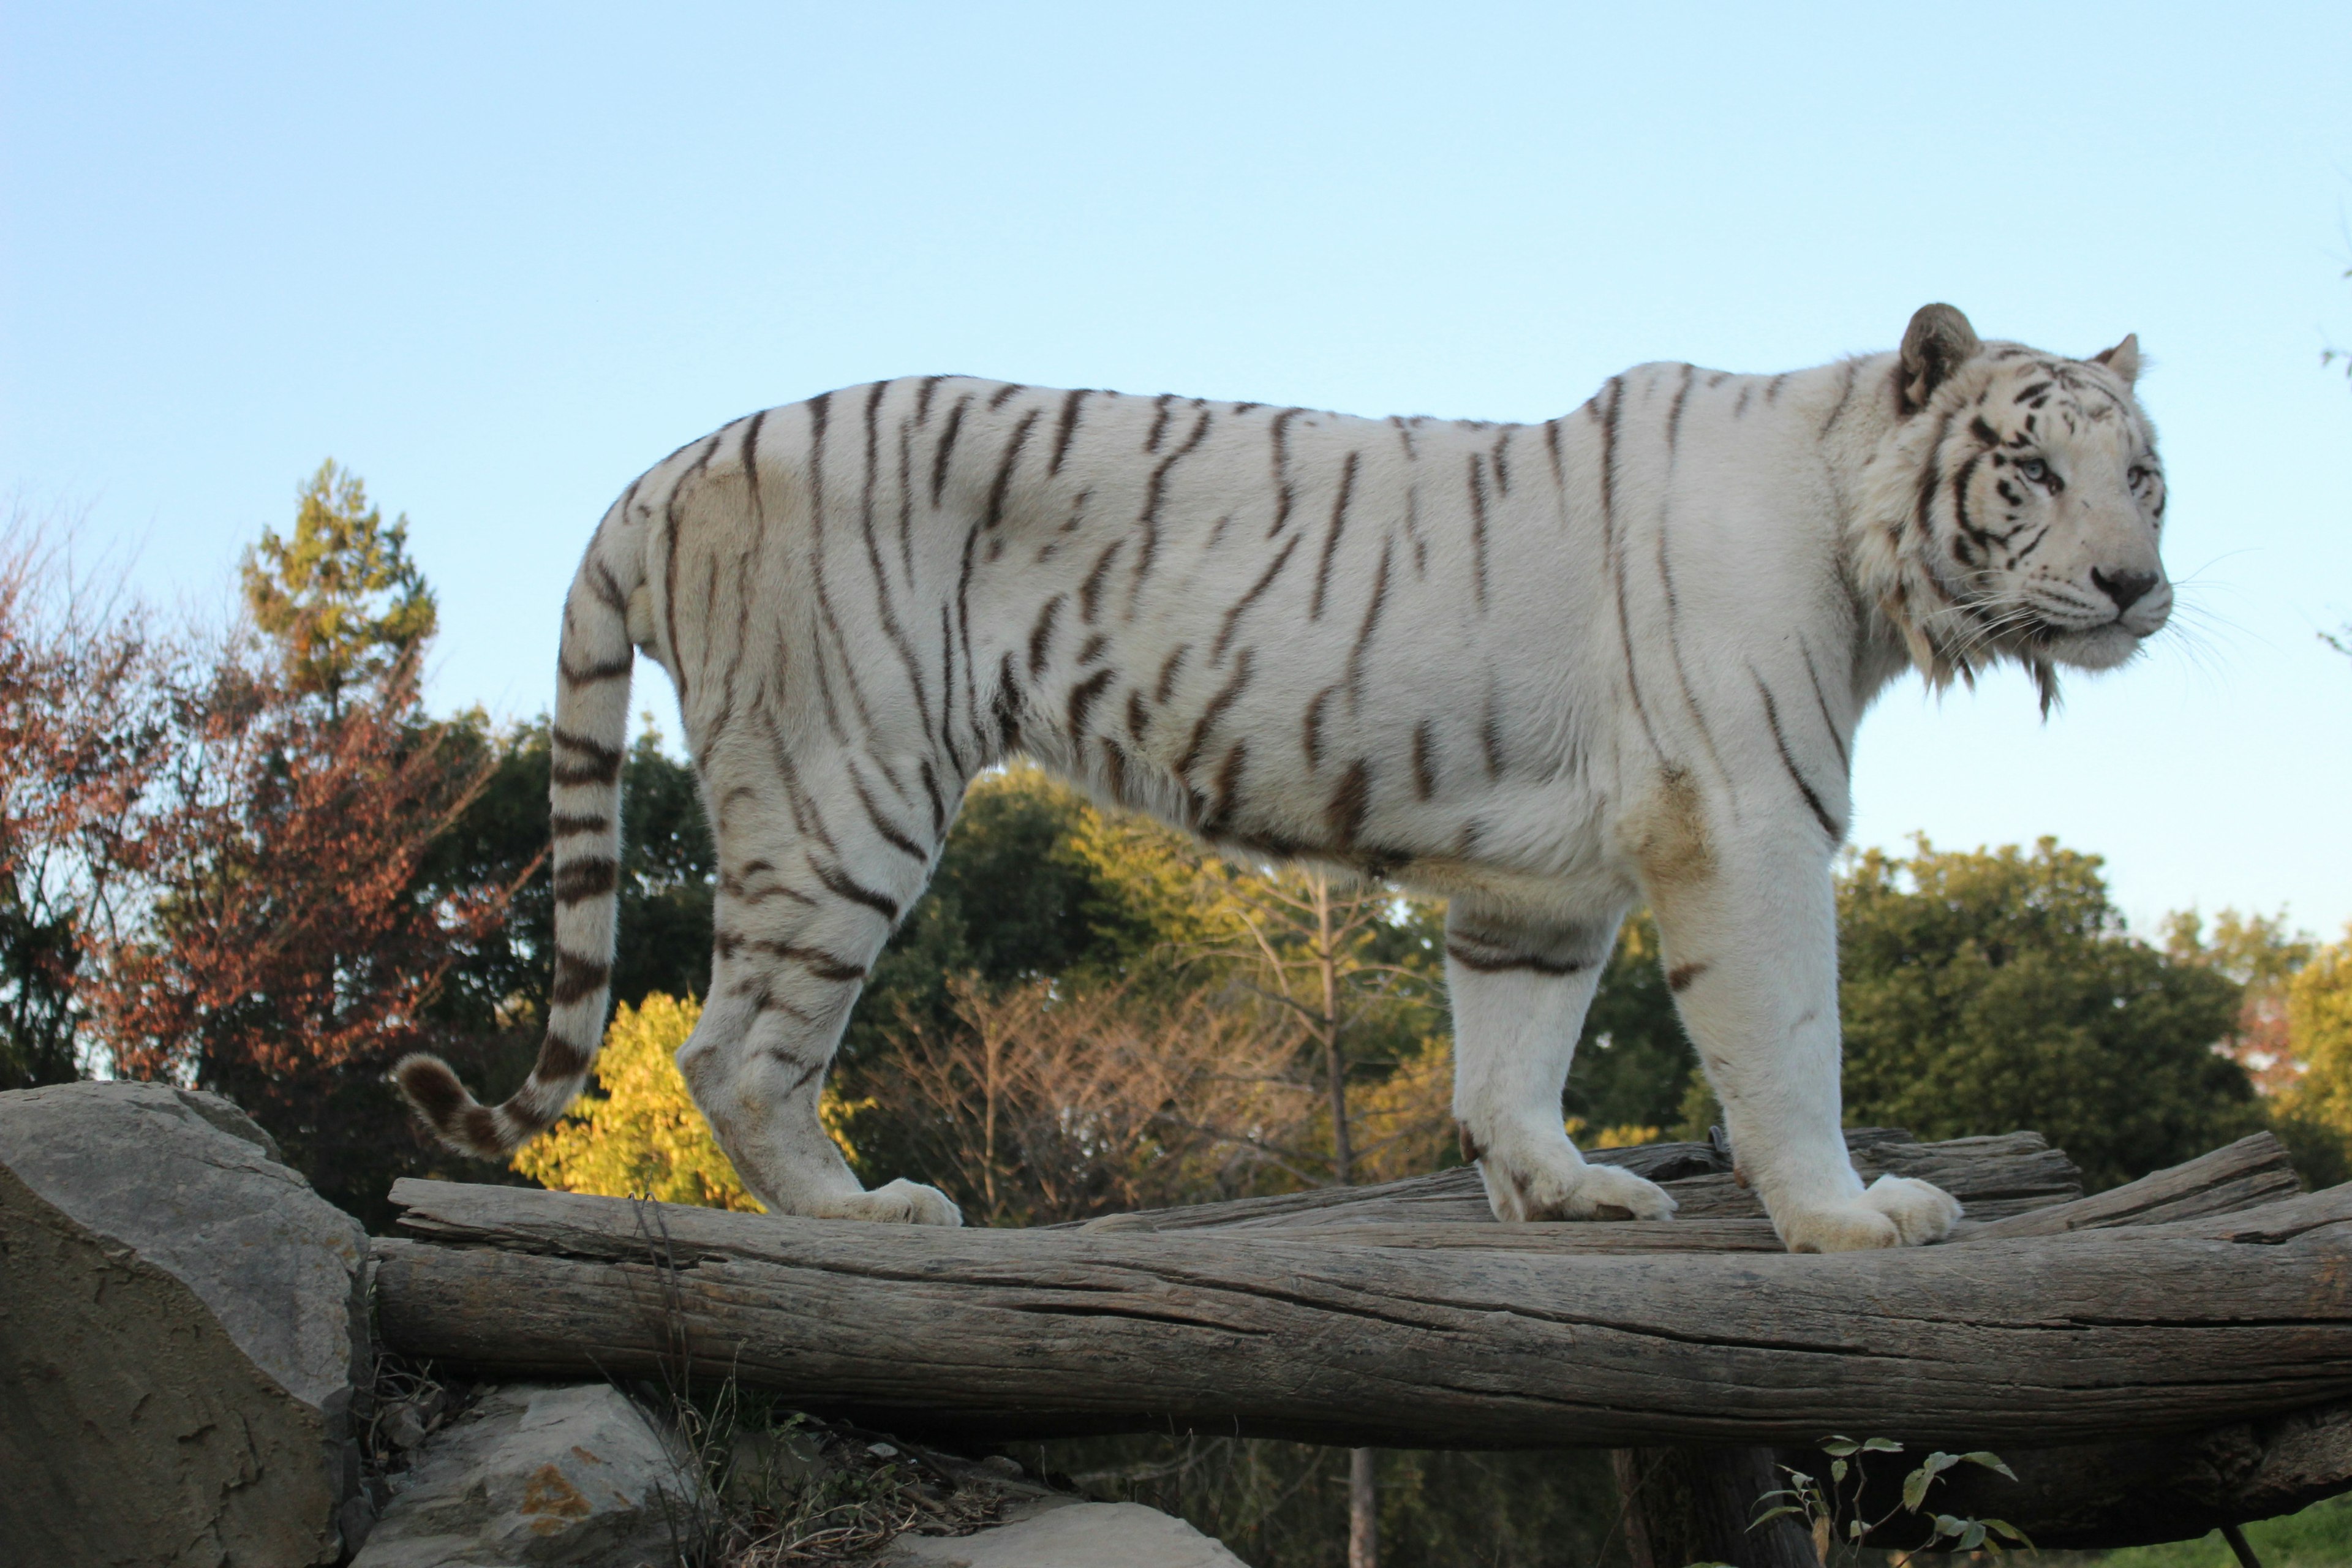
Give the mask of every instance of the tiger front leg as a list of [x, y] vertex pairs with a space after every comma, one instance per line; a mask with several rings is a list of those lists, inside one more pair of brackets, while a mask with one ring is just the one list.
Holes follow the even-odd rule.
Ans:
[[1587, 1163], [1565, 1131], [1561, 1096], [1583, 1019], [1612, 947], [1622, 910], [1587, 922], [1544, 921], [1479, 908], [1457, 898], [1447, 914], [1447, 969], [1455, 1037], [1454, 1112], [1465, 1158], [1477, 1162], [1494, 1213], [1504, 1221], [1669, 1218], [1676, 1204], [1659, 1185], [1619, 1169]]
[[1724, 1110], [1739, 1179], [1758, 1192], [1783, 1243], [1793, 1252], [1833, 1252], [1924, 1244], [1948, 1236], [1961, 1215], [1959, 1202], [1928, 1183], [1888, 1175], [1866, 1188], [1852, 1165], [1842, 1131], [1834, 895], [1826, 851], [1804, 845], [1732, 846], [1699, 859], [1685, 858], [1646, 889], [1658, 921], [1670, 989]]

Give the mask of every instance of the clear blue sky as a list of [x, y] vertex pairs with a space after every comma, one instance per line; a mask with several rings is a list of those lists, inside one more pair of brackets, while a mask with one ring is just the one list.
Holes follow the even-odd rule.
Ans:
[[2059, 837], [2103, 855], [2136, 924], [2189, 903], [2277, 909], [2329, 935], [2352, 916], [2352, 671], [2314, 633], [2352, 616], [2352, 392], [2318, 353], [2352, 337], [2352, 5], [1710, 6], [132, 5], [9, 3], [0, 184], [0, 484], [34, 512], [83, 513], [86, 542], [135, 547], [138, 581], [156, 595], [226, 605], [235, 557], [330, 454], [412, 521], [414, 549], [442, 597], [435, 702], [527, 716], [548, 699], [561, 595], [590, 529], [628, 479], [674, 447], [744, 411], [885, 374], [936, 371], [1389, 412], [1537, 420], [1575, 406], [1616, 368], [1651, 358], [1773, 371], [1890, 345], [1920, 302], [1956, 301], [1984, 331], [2082, 354], [2137, 330], [2152, 362], [2143, 393], [2166, 437], [2180, 629], [2130, 670], [2073, 683], [2065, 712], [2045, 728], [2013, 675], [1936, 704], [1906, 683], [1864, 727], [1856, 840], [1897, 846], [1916, 828], [1951, 847]]

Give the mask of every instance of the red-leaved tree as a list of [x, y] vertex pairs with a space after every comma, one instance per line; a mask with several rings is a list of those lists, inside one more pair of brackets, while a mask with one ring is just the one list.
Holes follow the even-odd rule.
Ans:
[[509, 888], [430, 886], [419, 877], [430, 847], [480, 787], [480, 760], [420, 711], [411, 665], [400, 666], [363, 693], [341, 693], [339, 713], [285, 682], [278, 669], [229, 658], [218, 666], [204, 702], [191, 705], [136, 831], [119, 848], [124, 869], [152, 890], [146, 918], [131, 931], [93, 938], [97, 962], [83, 994], [121, 1074], [194, 1082], [226, 1094], [257, 1116], [324, 1192], [362, 1207], [382, 1200], [367, 1178], [397, 1165], [415, 1141], [382, 1079], [400, 1053], [438, 1041], [420, 1016], [454, 959], [503, 921]]

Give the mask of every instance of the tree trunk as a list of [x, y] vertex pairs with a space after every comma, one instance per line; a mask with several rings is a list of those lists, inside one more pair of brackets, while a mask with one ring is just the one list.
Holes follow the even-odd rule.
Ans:
[[1625, 1500], [1623, 1522], [1633, 1568], [1683, 1568], [1689, 1563], [1720, 1562], [1740, 1568], [1822, 1568], [1811, 1533], [1789, 1515], [1751, 1529], [1758, 1499], [1784, 1484], [1769, 1450], [1752, 1448], [1647, 1447], [1616, 1450], [1612, 1463]]
[[1335, 948], [1328, 877], [1322, 872], [1309, 873], [1315, 921], [1313, 951], [1322, 998], [1321, 1037], [1325, 1050], [1328, 1093], [1333, 1122], [1333, 1176], [1335, 1185], [1344, 1188], [1353, 1184], [1352, 1142], [1346, 1100], [1346, 1043], [1343, 1037], [1339, 996], [1339, 955]]
[[1350, 1451], [1349, 1487], [1349, 1522], [1348, 1568], [1378, 1568], [1378, 1520], [1376, 1463], [1377, 1449], [1358, 1447]]
[[[2018, 1478], [2014, 1482], [1973, 1466], [1959, 1466], [1930, 1494], [1929, 1511], [2005, 1519], [2025, 1529], [2038, 1546], [2053, 1549], [2105, 1549], [2191, 1539], [2238, 1522], [2290, 1513], [2352, 1487], [2352, 1403], [2338, 1402], [2178, 1437], [2145, 1438], [2076, 1447], [2000, 1450]], [[1870, 1468], [1859, 1511], [1873, 1519], [1898, 1507], [1901, 1479], [1917, 1460], [1916, 1455], [1895, 1455], [1891, 1465]], [[1927, 1532], [1915, 1521], [1874, 1533], [1870, 1544], [1899, 1551], [1920, 1545]], [[1819, 1474], [1822, 1456], [1811, 1449], [1783, 1452], [1783, 1461]]]

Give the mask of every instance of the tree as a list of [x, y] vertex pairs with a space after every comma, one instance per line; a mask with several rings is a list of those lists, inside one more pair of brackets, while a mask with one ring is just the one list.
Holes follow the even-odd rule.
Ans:
[[[1293, 1151], [1293, 1159], [1317, 1158], [1329, 1184], [1349, 1185], [1360, 1180], [1358, 1133], [1348, 1096], [1352, 1081], [1392, 1074], [1395, 1063], [1423, 1042], [1420, 1029], [1440, 997], [1438, 916], [1411, 904], [1383, 884], [1364, 880], [1342, 882], [1320, 868], [1235, 870], [1221, 867], [1212, 924], [1224, 929], [1225, 940], [1204, 953], [1236, 970], [1241, 986], [1272, 1008], [1294, 1033], [1301, 1083], [1318, 1086], [1325, 1103], [1319, 1148]], [[1441, 1099], [1388, 1136], [1411, 1139], [1417, 1121], [1450, 1129], [1451, 1116]]]
[[431, 1016], [445, 974], [502, 924], [515, 879], [469, 881], [429, 875], [436, 843], [474, 799], [487, 771], [478, 736], [425, 716], [415, 676], [432, 626], [431, 597], [404, 552], [404, 527], [383, 528], [357, 479], [329, 465], [307, 486], [291, 542], [268, 533], [245, 571], [250, 629], [211, 639], [163, 690], [169, 723], [156, 733], [138, 804], [107, 852], [118, 885], [135, 889], [135, 909], [105, 930], [85, 928], [79, 1001], [119, 1073], [192, 1081], [230, 1095], [257, 1117], [321, 1193], [370, 1221], [386, 1218], [385, 1189], [394, 1175], [436, 1169], [445, 1158], [414, 1129], [383, 1072], [402, 1051], [427, 1045], [475, 1066], [482, 1043]]
[[322, 696], [331, 715], [340, 713], [342, 690], [355, 683], [375, 680], [411, 660], [434, 633], [438, 620], [434, 597], [406, 551], [407, 521], [404, 515], [386, 529], [359, 479], [329, 458], [299, 491], [297, 518], [290, 539], [265, 528], [260, 542], [244, 559], [242, 576], [247, 602], [256, 626], [282, 649], [286, 680], [292, 691]]
[[508, 889], [494, 886], [424, 890], [417, 876], [432, 842], [451, 822], [478, 783], [434, 727], [416, 722], [414, 684], [404, 672], [331, 717], [259, 671], [227, 663], [156, 786], [161, 800], [121, 851], [122, 863], [150, 891], [145, 917], [118, 937], [92, 936], [102, 968], [85, 994], [121, 1075], [187, 1079], [225, 1093], [255, 1115], [324, 1194], [365, 1217], [381, 1217], [385, 1184], [412, 1163], [418, 1144], [383, 1075], [403, 1051], [442, 1041], [423, 1014], [455, 952], [501, 921]]
[[[1565, 1094], [1565, 1113], [1597, 1147], [1653, 1141], [1682, 1119], [1692, 1085], [1705, 1086], [1694, 1070], [1694, 1055], [1684, 1034], [1660, 959], [1661, 947], [1654, 919], [1645, 909], [1626, 920], [1587, 1014]], [[1705, 1136], [1703, 1119], [1693, 1135]]]
[[950, 983], [967, 976], [992, 994], [1045, 978], [1080, 988], [1123, 986], [1137, 997], [1167, 981], [1169, 946], [1162, 922], [1177, 905], [1154, 902], [1155, 887], [1146, 876], [1129, 877], [1123, 857], [1097, 853], [1101, 842], [1123, 836], [1081, 795], [1030, 764], [1014, 764], [975, 780], [947, 837], [933, 879], [877, 962], [847, 1026], [832, 1078], [847, 1101], [873, 1103], [852, 1121], [853, 1164], [869, 1182], [907, 1173], [938, 1174], [953, 1163], [955, 1141], [928, 1108], [901, 1108], [899, 1056], [911, 1030], [934, 1043], [953, 1040], [974, 1049], [970, 1020], [958, 1010]]
[[[1286, 1012], [1320, 1078], [1328, 1109], [1328, 1173], [1331, 1185], [1349, 1185], [1359, 1180], [1356, 1134], [1349, 1101], [1349, 1076], [1362, 1066], [1382, 1025], [1392, 1034], [1399, 1016], [1426, 1009], [1440, 994], [1436, 954], [1441, 949], [1437, 911], [1418, 910], [1384, 884], [1366, 879], [1339, 882], [1319, 867], [1301, 869], [1260, 868], [1256, 876], [1232, 877], [1217, 913], [1239, 939], [1222, 951], [1226, 960], [1255, 973], [1246, 984], [1269, 1004]], [[1408, 1074], [1389, 1073], [1385, 1100], [1402, 1114], [1390, 1138], [1426, 1147], [1432, 1131], [1451, 1125], [1449, 1100], [1426, 1069]], [[1348, 1568], [1376, 1568], [1379, 1555], [1378, 1454], [1367, 1447], [1350, 1450]], [[1424, 1091], [1418, 1102], [1406, 1100], [1402, 1091], [1415, 1087]]]
[[673, 1058], [699, 1017], [698, 1004], [655, 993], [636, 1007], [624, 1003], [616, 1010], [592, 1070], [603, 1094], [586, 1093], [554, 1127], [515, 1152], [512, 1168], [551, 1189], [619, 1196], [642, 1195], [662, 1201], [749, 1212], [765, 1211], [747, 1191], [693, 1102]]
[[920, 1167], [958, 1198], [971, 1223], [1031, 1226], [1258, 1191], [1267, 1173], [1283, 1177], [1278, 1145], [1292, 1137], [1306, 1108], [1282, 1078], [1289, 1041], [1267, 1032], [1249, 1011], [1223, 1005], [1218, 985], [1171, 995], [1118, 985], [1037, 980], [993, 988], [969, 973], [949, 982], [954, 1025], [941, 1027], [909, 1007], [886, 1037], [891, 1092], [890, 1115], [918, 1121], [936, 1163]]
[[2263, 1121], [2244, 1070], [2216, 1050], [2237, 1022], [2242, 986], [2206, 964], [2179, 962], [2129, 935], [2108, 897], [2098, 858], [2040, 839], [2033, 851], [1941, 852], [1922, 838], [1907, 859], [1867, 850], [1851, 863], [1839, 886], [1846, 1116], [1851, 1122], [1901, 1125], [1927, 1139], [2036, 1127], [2074, 1156], [2095, 1191], [2190, 1156], [2257, 1128]]
[[2342, 941], [2318, 949], [2291, 981], [2286, 1002], [2288, 1035], [2306, 1070], [2300, 1081], [2282, 1096], [2287, 1126], [2282, 1128], [2283, 1138], [2296, 1131], [2307, 1134], [2304, 1142], [2289, 1139], [2308, 1178], [2318, 1184], [2352, 1177], [2352, 927]]
[[[442, 1026], [475, 1034], [511, 1033], [523, 1042], [512, 1081], [519, 1082], [535, 1051], [552, 963], [553, 890], [546, 853], [550, 842], [549, 788], [551, 754], [546, 716], [499, 733], [478, 712], [451, 721], [451, 739], [484, 773], [483, 786], [432, 846], [421, 875], [436, 889], [518, 883], [507, 921], [457, 957], [428, 1013]], [[656, 993], [683, 998], [703, 996], [709, 985], [715, 855], [691, 767], [666, 755], [649, 726], [631, 747], [624, 764], [617, 938], [612, 991], [616, 1003], [635, 1005]], [[499, 1093], [509, 1082], [493, 1079], [488, 1092]]]
[[2166, 956], [2174, 963], [2200, 964], [2219, 972], [2242, 987], [2240, 1014], [2223, 1050], [2247, 1070], [2258, 1092], [2273, 1099], [2292, 1089], [2305, 1068], [2292, 1043], [2286, 996], [2294, 974], [2314, 956], [2315, 945], [2307, 936], [2289, 931], [2284, 915], [2245, 915], [2226, 908], [2214, 917], [2210, 929], [2195, 910], [2172, 913], [2163, 921]]
[[184, 650], [157, 634], [150, 614], [89, 576], [76, 577], [47, 542], [19, 515], [0, 525], [0, 1090], [71, 1080], [82, 1072], [88, 944], [126, 914], [120, 846], [133, 830], [145, 793], [172, 748], [177, 709], [191, 672]]

